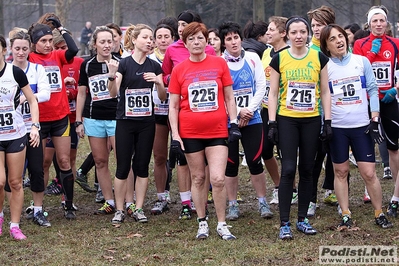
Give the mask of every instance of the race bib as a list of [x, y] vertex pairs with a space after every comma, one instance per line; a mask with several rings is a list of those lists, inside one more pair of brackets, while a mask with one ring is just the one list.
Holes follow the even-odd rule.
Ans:
[[[154, 114], [157, 115], [168, 115], [169, 105], [169, 92], [167, 92], [167, 96], [166, 100], [165, 101], [161, 101], [159, 98], [157, 90], [155, 90], [153, 91], [154, 109]], [[167, 91], [167, 88], [165, 88], [166, 90]]]
[[0, 134], [4, 134], [15, 133], [16, 131], [16, 129], [14, 125], [14, 121], [13, 114], [15, 110], [14, 110], [13, 106], [3, 106], [1, 107], [0, 108]]
[[62, 91], [62, 81], [60, 69], [58, 66], [44, 66], [47, 78], [48, 78], [49, 86], [50, 84], [51, 93], [57, 93]]
[[262, 100], [262, 104], [264, 105], [268, 105], [268, 97], [270, 89], [270, 81], [268, 80], [266, 80], [266, 89], [265, 94]]
[[234, 95], [236, 103], [237, 106], [241, 108], [245, 108], [249, 106], [249, 104], [253, 97], [252, 90], [252, 88], [250, 87], [248, 88], [243, 88], [235, 90], [233, 90]]
[[286, 103], [286, 108], [295, 111], [300, 111], [311, 112], [315, 110], [315, 98], [316, 90], [315, 92], [316, 85], [315, 83], [294, 81], [289, 81], [288, 83]]
[[218, 86], [216, 81], [209, 80], [211, 81], [202, 81], [191, 83], [188, 87], [189, 100], [190, 108], [193, 112], [201, 112], [214, 111], [218, 109]]
[[356, 77], [351, 77], [335, 80], [332, 81], [332, 86], [334, 95], [334, 99], [335, 105], [345, 105], [362, 104], [362, 90], [361, 81], [359, 76], [354, 76]]
[[90, 77], [89, 78], [89, 86], [91, 97], [93, 102], [111, 99], [107, 85], [108, 78], [108, 74], [99, 74], [101, 75], [97, 75]]
[[128, 117], [132, 117], [151, 116], [152, 114], [152, 105], [151, 92], [151, 88], [133, 89], [128, 89], [128, 87], [125, 91], [125, 115]]
[[392, 67], [391, 66], [391, 62], [387, 61], [378, 61], [372, 63], [372, 66], [374, 74], [377, 84], [378, 87], [390, 87], [392, 83], [391, 76], [392, 78], [391, 71]]

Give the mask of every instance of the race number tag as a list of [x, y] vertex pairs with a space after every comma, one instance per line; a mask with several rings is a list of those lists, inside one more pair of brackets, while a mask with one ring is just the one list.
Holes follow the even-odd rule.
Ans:
[[332, 82], [333, 91], [334, 95], [334, 99], [335, 105], [345, 105], [362, 104], [362, 90], [361, 81], [359, 76], [354, 77], [350, 77], [342, 79], [334, 80]]
[[62, 80], [60, 70], [61, 69], [57, 66], [44, 66], [47, 78], [48, 78], [49, 86], [50, 84], [51, 93], [57, 93], [62, 91], [62, 83], [61, 85]]
[[188, 87], [189, 101], [190, 105], [190, 109], [194, 112], [201, 112], [214, 111], [218, 109], [218, 86], [216, 81], [211, 80], [209, 81], [202, 81], [191, 83]]
[[125, 91], [125, 115], [129, 117], [133, 117], [150, 116], [152, 115], [152, 105], [151, 92], [151, 88], [135, 89], [128, 89], [128, 87]]
[[91, 97], [93, 102], [111, 99], [107, 85], [108, 75], [109, 74], [99, 74], [101, 75], [97, 75], [90, 77], [89, 78], [89, 85]]
[[266, 80], [266, 89], [265, 94], [262, 100], [262, 104], [267, 105], [268, 105], [268, 97], [270, 89], [270, 80]]
[[303, 111], [307, 112], [307, 111], [311, 112], [315, 110], [315, 98], [316, 90], [315, 92], [316, 85], [315, 83], [307, 82], [289, 81], [288, 84], [286, 103], [286, 108], [295, 111]]
[[373, 70], [377, 84], [378, 87], [390, 87], [392, 83], [391, 69], [391, 62], [387, 61], [376, 61], [378, 62], [373, 62], [372, 65]]
[[1, 106], [0, 109], [0, 134], [4, 134], [15, 133], [16, 131], [16, 129], [14, 125], [14, 121], [13, 116], [14, 110], [13, 106]]
[[253, 97], [252, 90], [251, 86], [247, 88], [241, 88], [237, 90], [233, 90], [234, 95], [236, 103], [237, 106], [241, 108], [245, 108], [249, 106], [249, 104]]
[[153, 91], [154, 107], [154, 114], [157, 115], [168, 115], [169, 105], [169, 92], [167, 92], [167, 88], [165, 88], [167, 93], [167, 97], [165, 101], [161, 101], [159, 98], [157, 90], [155, 90]]

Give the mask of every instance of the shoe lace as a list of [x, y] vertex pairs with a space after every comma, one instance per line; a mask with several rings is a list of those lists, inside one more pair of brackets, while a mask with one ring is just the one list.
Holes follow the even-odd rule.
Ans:
[[224, 225], [218, 228], [218, 231], [221, 236], [230, 236], [232, 235], [229, 229], [229, 228], [233, 227], [225, 224]]
[[199, 226], [198, 233], [207, 233], [208, 231], [208, 226], [207, 222], [203, 222], [205, 221], [201, 222], [200, 221]]

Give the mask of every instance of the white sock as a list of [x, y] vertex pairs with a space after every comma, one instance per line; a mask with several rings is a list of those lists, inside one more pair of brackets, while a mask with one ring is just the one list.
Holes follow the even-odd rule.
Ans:
[[10, 229], [14, 227], [20, 228], [19, 227], [19, 223], [16, 223], [10, 222]]
[[226, 222], [218, 222], [217, 228], [220, 228], [226, 225]]
[[186, 201], [190, 201], [191, 199], [191, 192], [189, 191], [185, 191], [187, 192], [182, 192], [178, 193], [180, 194], [180, 197], [182, 202]]
[[126, 202], [126, 205], [125, 205], [127, 209], [131, 204], [135, 204], [132, 202]]
[[165, 199], [165, 192], [161, 192], [163, 193], [157, 193], [158, 200], [160, 201], [164, 201]]
[[41, 212], [43, 208], [41, 207], [43, 206], [33, 206], [34, 210], [34, 214], [35, 216], [37, 212], [38, 213], [40, 210]]
[[4, 212], [2, 210], [0, 213], [0, 218], [3, 218], [4, 216]]
[[391, 202], [394, 201], [399, 202], [399, 197], [393, 196], [392, 195]]
[[264, 203], [266, 203], [266, 198], [264, 197], [259, 197], [258, 200], [259, 204]]
[[107, 200], [105, 201], [109, 203], [108, 204], [113, 206], [114, 208], [115, 206], [115, 201], [112, 199]]

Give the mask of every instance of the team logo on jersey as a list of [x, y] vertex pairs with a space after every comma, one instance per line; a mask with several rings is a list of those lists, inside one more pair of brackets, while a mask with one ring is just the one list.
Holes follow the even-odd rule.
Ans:
[[313, 70], [312, 61], [309, 61], [307, 65], [307, 67]]
[[249, 79], [250, 75], [248, 72], [249, 71], [244, 70], [240, 73], [239, 77], [244, 81], [247, 81]]
[[387, 50], [383, 52], [383, 57], [386, 59], [390, 59], [392, 55], [392, 53], [388, 50]]
[[265, 71], [265, 74], [266, 78], [270, 78], [271, 68], [270, 66], [267, 66], [264, 71]]

